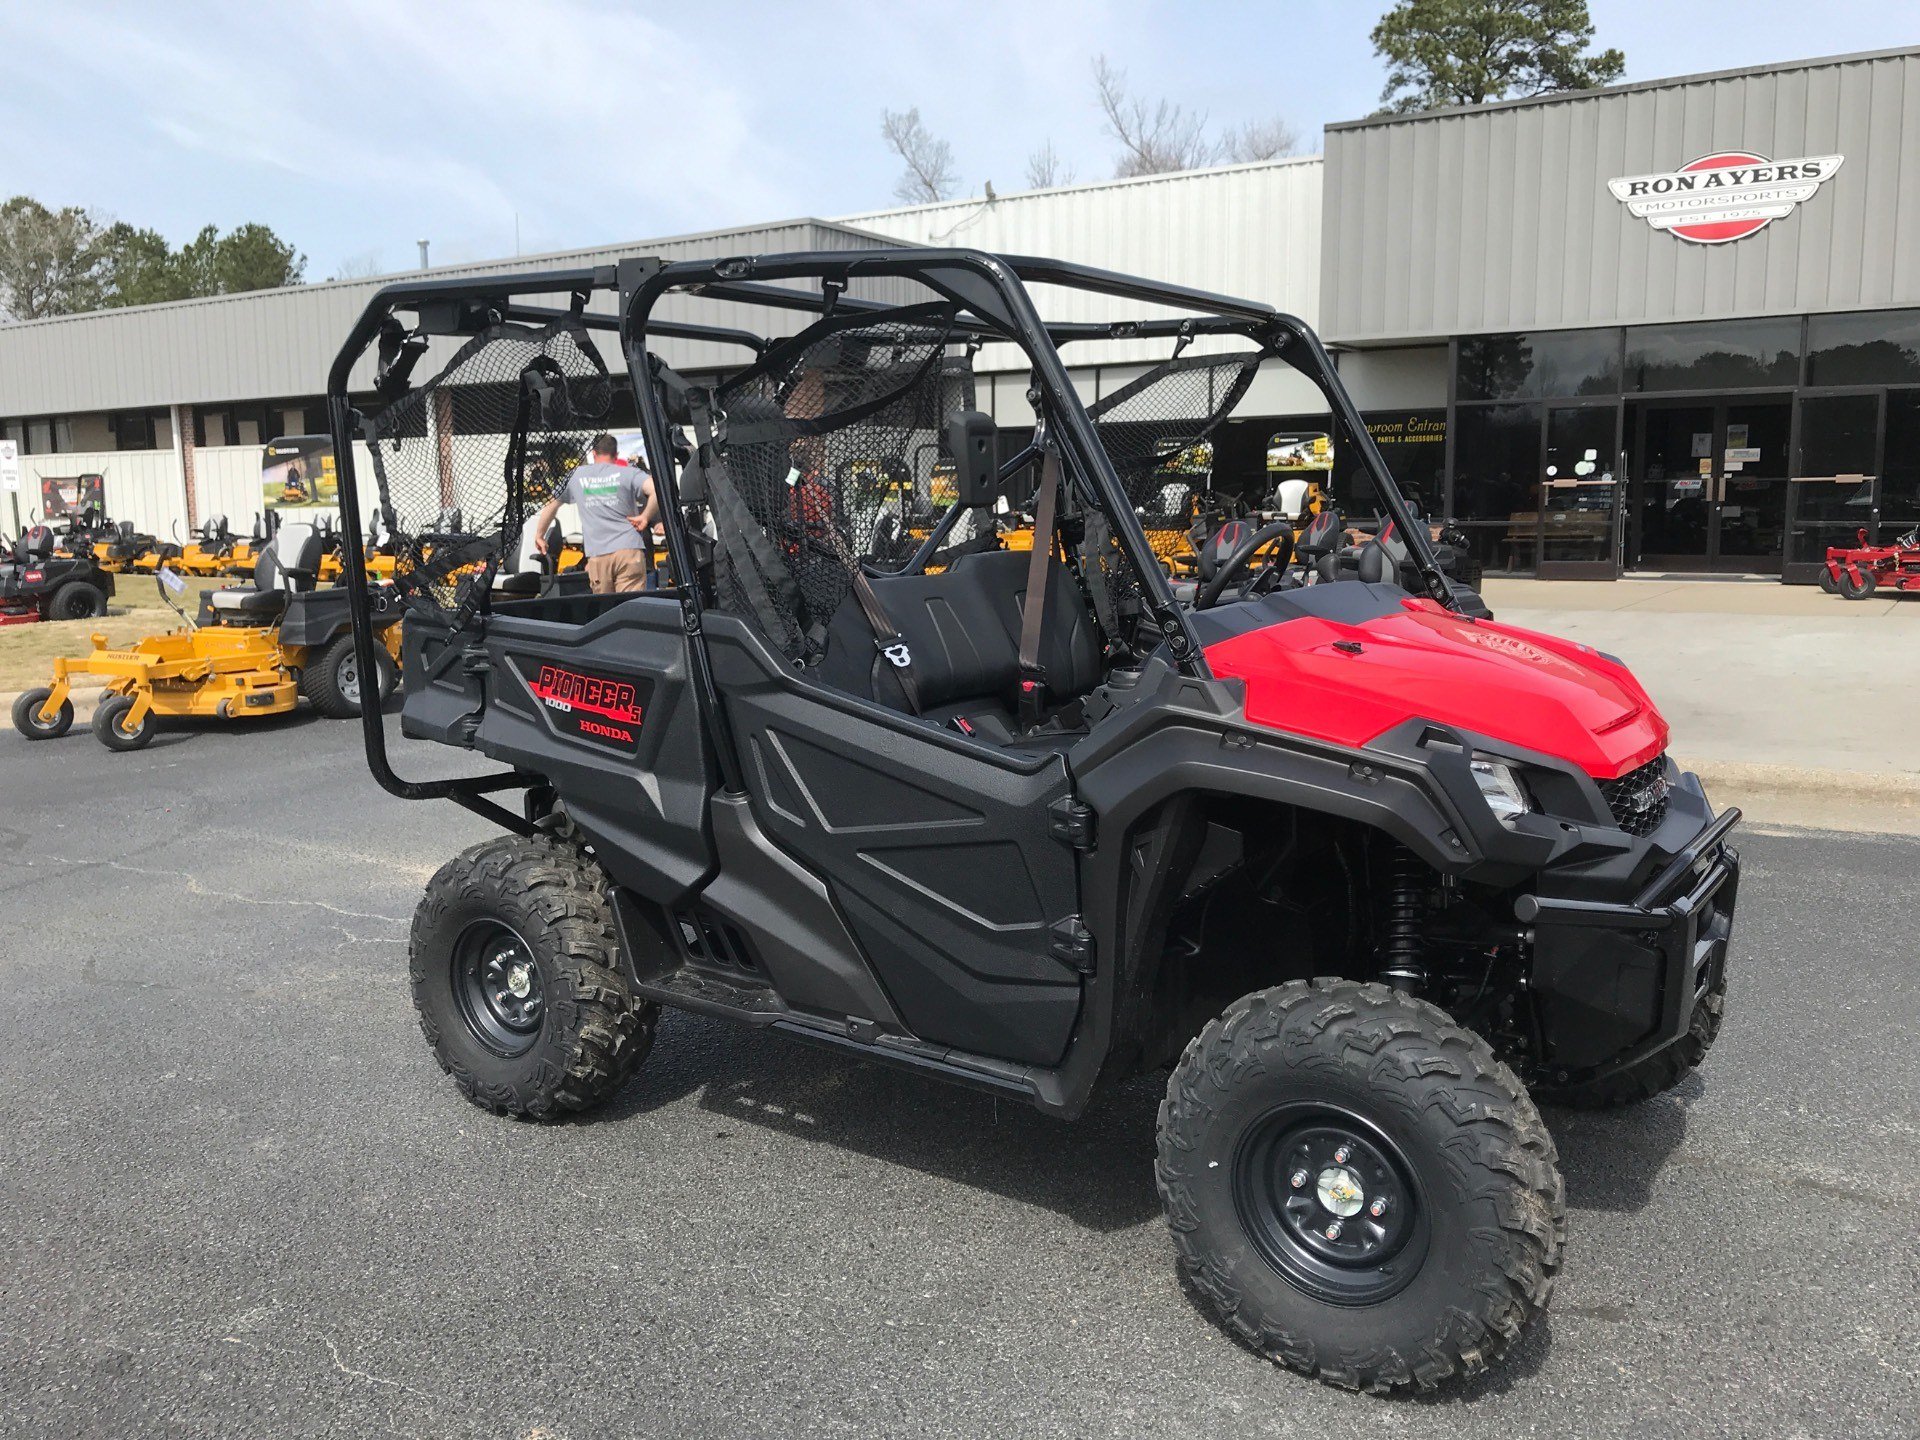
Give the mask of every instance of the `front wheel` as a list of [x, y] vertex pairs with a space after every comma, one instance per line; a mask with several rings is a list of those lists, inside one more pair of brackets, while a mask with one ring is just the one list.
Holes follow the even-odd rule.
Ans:
[[561, 840], [505, 837], [472, 847], [442, 867], [429, 883], [412, 922], [409, 978], [421, 1026], [440, 1064], [470, 1101], [495, 1113], [541, 1120], [591, 1108], [610, 1098], [636, 1071], [651, 1047], [659, 1006], [637, 1000], [616, 965], [617, 939], [603, 877], [594, 862]]
[[1564, 1243], [1564, 1192], [1553, 1143], [1520, 1082], [1483, 1041], [1433, 1006], [1376, 984], [1324, 979], [1261, 990], [1235, 1003], [1186, 1048], [1159, 1112], [1157, 1178], [1182, 1270], [1231, 1334], [1270, 1359], [1332, 1384], [1378, 1392], [1435, 1384], [1480, 1370], [1507, 1349], [1548, 1301]]
[[1858, 569], [1857, 574], [1851, 570], [1843, 570], [1838, 580], [1839, 592], [1843, 598], [1850, 600], [1864, 600], [1872, 596], [1877, 588], [1877, 580], [1873, 571], [1866, 569]]
[[75, 717], [71, 700], [64, 700], [51, 719], [42, 719], [41, 712], [52, 693], [49, 687], [37, 687], [21, 693], [14, 701], [11, 712], [13, 725], [17, 731], [30, 740], [52, 739], [64, 735], [70, 728]]
[[1831, 568], [1824, 563], [1819, 570], [1817, 579], [1819, 587], [1823, 592], [1831, 594], [1838, 594], [1840, 588]]
[[1726, 990], [1724, 977], [1696, 1001], [1687, 1033], [1675, 1043], [1606, 1078], [1566, 1085], [1537, 1084], [1533, 1089], [1537, 1098], [1546, 1103], [1587, 1110], [1616, 1109], [1642, 1102], [1670, 1090], [1704, 1062], [1719, 1033], [1724, 1015]]
[[96, 709], [92, 722], [93, 731], [102, 744], [115, 751], [133, 751], [144, 747], [153, 739], [156, 723], [155, 712], [150, 708], [137, 725], [128, 725], [127, 719], [135, 704], [133, 696], [116, 694], [103, 697]]

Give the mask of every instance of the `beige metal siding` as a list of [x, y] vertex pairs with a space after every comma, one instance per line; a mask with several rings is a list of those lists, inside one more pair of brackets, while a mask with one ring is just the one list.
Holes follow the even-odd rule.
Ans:
[[[1328, 128], [1325, 201], [1333, 237], [1322, 260], [1324, 330], [1331, 340], [1366, 343], [1489, 332], [1920, 305], [1920, 49], [1684, 80], [1660, 81], [1582, 95]], [[1838, 153], [1846, 157], [1841, 170], [1793, 213], [1745, 239], [1716, 246], [1687, 243], [1636, 218], [1606, 190], [1609, 178], [1675, 169], [1703, 155], [1735, 147], [1779, 158]]]
[[[415, 277], [399, 275], [363, 281], [336, 282], [0, 326], [0, 417], [76, 413], [322, 394], [328, 369], [354, 322], [383, 284]], [[626, 256], [655, 255], [669, 260], [861, 247], [886, 241], [816, 221], [797, 222], [519, 259], [434, 269], [433, 279], [613, 264]], [[693, 302], [668, 300], [660, 314], [732, 326], [793, 325], [762, 308], [700, 303], [698, 316], [685, 307]], [[669, 343], [659, 348], [678, 366], [737, 365], [742, 353], [733, 347]], [[602, 347], [611, 369], [625, 368], [615, 345]], [[354, 380], [361, 388], [372, 382], [365, 363]], [[611, 311], [611, 298], [596, 307]]]
[[[847, 216], [843, 223], [920, 244], [969, 247], [1000, 254], [1044, 256], [1265, 302], [1315, 324], [1319, 311], [1321, 220], [1321, 166], [1318, 156], [983, 198]], [[1035, 298], [1047, 319], [1097, 321], [1167, 312], [1097, 296], [1040, 291]], [[1069, 348], [1068, 359], [1106, 364], [1157, 359], [1166, 353], [1165, 341]], [[977, 364], [1016, 363], [1009, 346], [983, 350]]]

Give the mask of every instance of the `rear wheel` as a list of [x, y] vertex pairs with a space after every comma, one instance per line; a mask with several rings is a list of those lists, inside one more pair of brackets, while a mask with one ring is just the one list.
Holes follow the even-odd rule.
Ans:
[[101, 589], [86, 581], [70, 580], [53, 591], [48, 603], [48, 618], [57, 621], [68, 621], [105, 616], [107, 609], [106, 596]]
[[440, 1064], [471, 1101], [495, 1113], [544, 1120], [591, 1108], [614, 1095], [641, 1064], [652, 1044], [659, 1006], [637, 1000], [616, 965], [617, 941], [603, 876], [595, 864], [566, 843], [544, 836], [501, 838], [473, 847], [445, 865], [430, 882], [413, 921], [410, 944], [410, 982], [420, 1024]]
[[1263, 990], [1238, 1001], [1189, 1045], [1170, 1081], [1158, 1124], [1158, 1184], [1183, 1272], [1235, 1338], [1279, 1363], [1338, 1386], [1376, 1391], [1423, 1387], [1482, 1369], [1510, 1345], [1550, 1296], [1564, 1241], [1564, 1194], [1553, 1143], [1520, 1082], [1479, 1037], [1459, 1027], [1437, 1008], [1379, 985], [1320, 979]]
[[134, 706], [133, 696], [115, 694], [103, 697], [96, 709], [92, 722], [93, 734], [107, 747], [116, 751], [133, 751], [144, 747], [153, 739], [156, 723], [155, 714], [150, 708], [137, 726], [130, 727], [124, 722]]
[[51, 720], [42, 720], [39, 714], [52, 693], [49, 687], [36, 687], [20, 694], [13, 703], [11, 714], [14, 728], [30, 740], [52, 739], [66, 734], [73, 722], [74, 710], [70, 700], [64, 700]]
[[[301, 690], [320, 713], [331, 718], [352, 718], [360, 716], [363, 690], [353, 636], [348, 633], [337, 638], [324, 648], [318, 659], [304, 669], [301, 675]], [[376, 646], [376, 666], [378, 673], [378, 703], [383, 705], [394, 689], [394, 670], [383, 649]]]

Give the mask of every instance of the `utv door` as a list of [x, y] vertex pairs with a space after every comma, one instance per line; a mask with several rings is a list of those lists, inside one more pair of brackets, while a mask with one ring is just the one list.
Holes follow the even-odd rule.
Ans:
[[406, 696], [401, 725], [406, 735], [471, 746], [496, 760], [542, 777], [588, 836], [601, 842], [601, 860], [618, 882], [663, 905], [678, 903], [706, 876], [713, 858], [707, 806], [714, 788], [711, 759], [691, 690], [681, 607], [671, 595], [582, 596], [497, 603], [485, 626], [484, 653], [424, 616], [408, 615], [404, 631]]
[[1071, 796], [1067, 768], [1058, 754], [1004, 752], [800, 679], [742, 623], [713, 615], [708, 628], [709, 653], [739, 747], [754, 815], [771, 839], [825, 880], [840, 911], [901, 1017], [920, 1039], [977, 1054], [1051, 1067], [1062, 1059], [1078, 1013], [1082, 978], [1070, 939], [1079, 927], [1075, 849], [1053, 835], [1051, 807]]

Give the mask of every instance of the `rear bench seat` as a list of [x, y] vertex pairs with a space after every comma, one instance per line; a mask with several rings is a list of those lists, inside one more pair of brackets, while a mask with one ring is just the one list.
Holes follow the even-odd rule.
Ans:
[[[1019, 671], [1019, 640], [1030, 556], [1022, 552], [994, 551], [963, 556], [941, 575], [874, 576], [871, 583], [888, 617], [910, 648], [923, 719], [955, 729], [956, 718], [986, 729], [985, 739], [1013, 730]], [[1072, 574], [1058, 561], [1052, 566], [1040, 655], [1047, 679], [1049, 704], [1056, 706], [1089, 693], [1100, 683], [1102, 650], [1097, 625]], [[829, 624], [827, 650], [817, 672], [822, 683], [912, 714], [895, 668], [879, 652], [872, 629], [856, 597], [850, 592]]]

